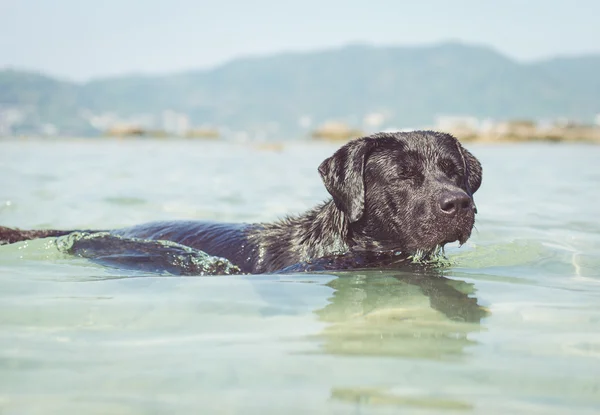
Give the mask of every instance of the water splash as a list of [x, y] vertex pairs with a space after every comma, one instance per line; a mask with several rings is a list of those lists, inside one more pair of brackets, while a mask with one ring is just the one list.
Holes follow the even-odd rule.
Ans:
[[454, 262], [446, 257], [445, 252], [443, 246], [438, 245], [430, 250], [418, 250], [413, 254], [408, 257], [412, 264], [416, 264], [423, 265], [439, 267], [448, 267], [454, 264]]
[[174, 242], [162, 240], [148, 240], [136, 238], [127, 238], [105, 232], [92, 233], [76, 232], [56, 239], [56, 245], [59, 251], [65, 253], [89, 259], [104, 266], [123, 269], [131, 269], [163, 274], [190, 276], [225, 275], [242, 274], [240, 268], [223, 258], [212, 256], [204, 252]]

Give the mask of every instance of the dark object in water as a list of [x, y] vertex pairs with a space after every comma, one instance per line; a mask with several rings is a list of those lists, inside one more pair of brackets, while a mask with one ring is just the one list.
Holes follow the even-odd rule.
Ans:
[[125, 238], [106, 232], [91, 233], [79, 232], [74, 232], [57, 240], [57, 247], [62, 252], [90, 259], [99, 264], [115, 268], [185, 276], [224, 275], [242, 274], [241, 270], [226, 259], [213, 256], [201, 251], [169, 241], [159, 240], [145, 240], [134, 238]]
[[[259, 224], [233, 224], [190, 221], [156, 222], [108, 232], [122, 239], [111, 239], [111, 255], [101, 255], [105, 258], [120, 255], [130, 249], [127, 240], [171, 241], [217, 257], [225, 258], [245, 273], [275, 272], [302, 263], [309, 269], [311, 262], [321, 258], [330, 259], [317, 261], [327, 269], [335, 265], [339, 269], [378, 266], [383, 256], [399, 252], [406, 256], [415, 255], [427, 257], [449, 242], [458, 241], [463, 244], [471, 234], [476, 212], [472, 194], [481, 186], [482, 169], [478, 160], [451, 135], [432, 131], [415, 131], [411, 132], [381, 133], [351, 141], [319, 165], [319, 173], [332, 199], [299, 216], [290, 217], [278, 222]], [[0, 244], [41, 237], [65, 235], [75, 231], [24, 231], [0, 227]], [[94, 257], [93, 250], [100, 248], [96, 244], [94, 249], [86, 248], [86, 256]], [[124, 241], [122, 250], [116, 240]], [[125, 262], [135, 264], [134, 260]]]

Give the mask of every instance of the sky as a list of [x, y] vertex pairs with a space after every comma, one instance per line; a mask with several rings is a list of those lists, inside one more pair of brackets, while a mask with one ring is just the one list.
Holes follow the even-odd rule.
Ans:
[[367, 1], [311, 0], [294, 1], [276, 0], [99, 0], [0, 0], [0, 67], [32, 70], [69, 80], [84, 81], [94, 78], [137, 73], [160, 74], [212, 67], [241, 56], [270, 54], [282, 51], [303, 51], [336, 47], [354, 43], [369, 43], [375, 45], [417, 45], [456, 41], [489, 46], [514, 59], [528, 61], [558, 56], [600, 53], [600, 0], [507, 0], [497, 1], [475, 0], [371, 0]]

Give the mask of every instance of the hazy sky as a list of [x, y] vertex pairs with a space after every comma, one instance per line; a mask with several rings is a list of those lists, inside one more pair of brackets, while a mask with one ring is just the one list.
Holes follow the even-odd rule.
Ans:
[[133, 72], [162, 73], [213, 66], [241, 55], [262, 54], [286, 50], [306, 50], [336, 46], [357, 42], [412, 45], [454, 40], [489, 45], [514, 58], [528, 60], [558, 55], [573, 55], [600, 51], [600, 1], [596, 0], [428, 0], [374, 0], [364, 1], [342, 0], [304, 0], [291, 2], [283, 0], [168, 0], [0, 0], [0, 66], [31, 69], [76, 80]]

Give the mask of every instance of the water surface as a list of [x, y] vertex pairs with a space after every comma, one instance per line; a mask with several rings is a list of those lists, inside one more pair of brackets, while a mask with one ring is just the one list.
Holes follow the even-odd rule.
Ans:
[[[589, 145], [469, 145], [484, 165], [483, 186], [475, 196], [479, 212], [474, 235], [464, 247], [448, 246], [449, 266], [441, 270], [358, 271], [327, 275], [302, 274], [281, 276], [169, 277], [106, 268], [60, 253], [51, 239], [0, 247], [0, 413], [5, 414], [107, 414], [185, 413], [302, 414], [490, 413], [587, 414], [600, 412], [600, 228], [599, 219], [600, 148]], [[190, 141], [157, 141], [33, 140], [0, 142], [0, 224], [28, 228], [109, 228], [162, 219], [211, 219], [227, 221], [264, 221], [303, 211], [327, 197], [315, 168], [336, 149], [333, 144], [291, 143], [279, 151], [247, 145]]]

